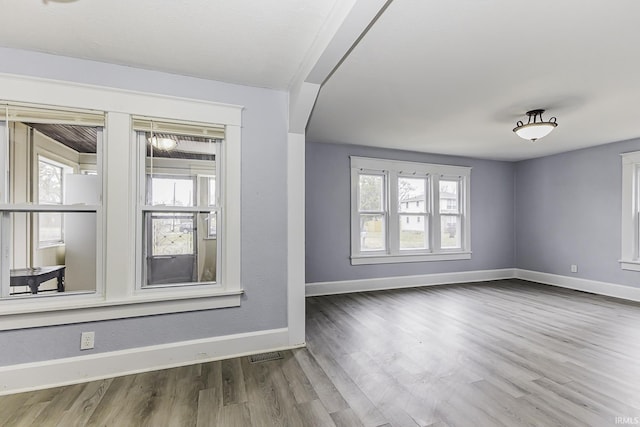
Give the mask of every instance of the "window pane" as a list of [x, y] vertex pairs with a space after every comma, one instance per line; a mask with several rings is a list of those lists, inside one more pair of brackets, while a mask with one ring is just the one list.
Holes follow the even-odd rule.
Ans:
[[[64, 173], [72, 173], [72, 168], [57, 165], [53, 162], [38, 155], [38, 202], [42, 204], [63, 204], [64, 177]], [[43, 247], [60, 244], [64, 243], [63, 218], [61, 213], [42, 213], [38, 215], [38, 239], [39, 247]]]
[[62, 167], [55, 166], [47, 162], [40, 160], [39, 163], [39, 174], [38, 189], [39, 203], [48, 204], [62, 204], [62, 194], [63, 196], [62, 183], [63, 171]]
[[216, 213], [213, 212], [207, 216], [208, 226], [208, 238], [216, 238], [217, 236], [217, 217]]
[[445, 180], [441, 180], [439, 187], [439, 193], [440, 213], [459, 213], [459, 181]]
[[151, 205], [178, 206], [194, 206], [194, 180], [190, 177], [181, 178], [173, 177], [153, 176], [151, 179]]
[[427, 235], [425, 226], [426, 224], [426, 217], [419, 215], [400, 215], [400, 250], [413, 249], [427, 249]]
[[460, 234], [460, 217], [451, 215], [442, 215], [441, 218], [441, 248], [461, 248]]
[[384, 176], [378, 175], [359, 175], [359, 211], [376, 211], [378, 212], [383, 211], [384, 196]]
[[426, 201], [426, 179], [420, 178], [398, 178], [398, 211], [402, 213], [417, 212], [427, 212]]
[[[211, 230], [211, 218], [214, 222], [213, 228], [215, 231], [215, 212], [207, 213], [187, 213], [145, 212], [146, 231], [147, 255], [145, 261], [145, 287], [159, 285], [180, 284], [216, 281], [217, 249], [217, 239], [209, 234]], [[202, 234], [197, 232], [203, 230]]]
[[216, 181], [215, 177], [211, 177], [208, 181], [208, 205], [211, 206], [215, 206], [216, 204]]
[[39, 225], [39, 239], [40, 245], [54, 244], [63, 242], [63, 213], [38, 213]]
[[[96, 216], [95, 212], [71, 213], [54, 212], [48, 213], [19, 213], [15, 212], [2, 214], [9, 216], [9, 220], [2, 222], [2, 238], [10, 238], [13, 244], [9, 246], [9, 255], [8, 264], [10, 280], [5, 296], [12, 297], [16, 296], [25, 297], [32, 295], [52, 295], [95, 292], [96, 288], [97, 255]], [[65, 232], [65, 240], [64, 245], [34, 247], [34, 241], [29, 238], [31, 226], [34, 222], [46, 223], [43, 217], [56, 217], [56, 221], [72, 224]]]
[[151, 256], [168, 255], [194, 254], [193, 231], [194, 231], [193, 214], [153, 213], [151, 216]]
[[146, 185], [146, 204], [154, 206], [209, 206], [209, 200], [215, 199], [216, 151], [216, 141], [212, 139], [171, 133], [145, 132], [138, 132], [138, 142], [144, 145]]
[[385, 239], [385, 221], [383, 215], [360, 215], [360, 234], [361, 250], [364, 251], [383, 250], [386, 248]]

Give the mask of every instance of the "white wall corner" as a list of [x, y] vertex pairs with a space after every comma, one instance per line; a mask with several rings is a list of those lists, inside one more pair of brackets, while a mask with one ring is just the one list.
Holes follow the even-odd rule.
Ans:
[[295, 348], [289, 344], [289, 333], [286, 328], [276, 329], [165, 344], [97, 354], [0, 367], [0, 395], [10, 394], [91, 381], [113, 377], [194, 364], [265, 352]]
[[306, 82], [301, 82], [301, 84], [291, 89], [289, 95], [289, 131], [292, 133], [304, 134], [306, 127], [320, 89], [320, 85]]
[[321, 86], [366, 32], [391, 0], [344, 0], [337, 3], [310, 47], [297, 72], [293, 77], [289, 86], [289, 131], [295, 133], [304, 133], [309, 118]]
[[293, 346], [304, 345], [305, 341], [305, 135], [298, 133], [289, 133], [287, 149], [287, 296], [287, 310], [289, 334], [289, 344]]
[[464, 283], [481, 282], [513, 278], [515, 277], [515, 268], [457, 272], [407, 276], [390, 277], [342, 281], [306, 283], [306, 297], [314, 296], [382, 290], [408, 288], [415, 287]]
[[623, 299], [633, 301], [640, 302], [640, 288], [617, 284], [586, 279], [553, 274], [535, 271], [520, 269], [515, 269], [515, 277], [520, 279], [580, 291]]

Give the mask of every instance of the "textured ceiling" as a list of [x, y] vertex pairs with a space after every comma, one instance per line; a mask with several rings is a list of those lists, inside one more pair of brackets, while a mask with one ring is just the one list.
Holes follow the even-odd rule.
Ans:
[[88, 0], [62, 1], [20, 0], [3, 2], [0, 30], [0, 46], [18, 48], [162, 71], [260, 87], [287, 89], [304, 58], [337, 0], [110, 0], [106, 1]]

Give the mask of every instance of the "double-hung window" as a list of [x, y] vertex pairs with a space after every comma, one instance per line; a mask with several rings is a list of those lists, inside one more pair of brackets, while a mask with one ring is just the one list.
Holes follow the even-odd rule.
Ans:
[[636, 151], [622, 154], [622, 214], [621, 243], [622, 243], [620, 264], [622, 269], [636, 271], [640, 271], [640, 151]]
[[0, 330], [240, 306], [241, 300], [240, 176], [242, 107], [230, 105], [15, 76], [0, 76], [4, 100], [0, 100]]
[[134, 117], [133, 127], [138, 144], [138, 165], [140, 181], [138, 222], [141, 226], [140, 240], [138, 251], [142, 259], [138, 275], [138, 281], [141, 289], [157, 287], [193, 285], [201, 286], [217, 284], [218, 256], [217, 222], [221, 212], [219, 193], [215, 185], [222, 181], [216, 178], [220, 144], [224, 136], [224, 127], [189, 123], [170, 122]]
[[351, 157], [351, 264], [365, 264], [465, 259], [470, 258], [470, 219], [469, 198], [470, 168], [466, 167], [429, 164], [357, 157]]

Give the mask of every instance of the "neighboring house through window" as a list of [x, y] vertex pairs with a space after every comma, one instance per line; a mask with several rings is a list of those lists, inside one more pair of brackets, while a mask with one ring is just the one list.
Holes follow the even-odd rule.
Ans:
[[351, 264], [363, 264], [441, 260], [470, 258], [470, 229], [469, 190], [470, 168], [465, 167], [429, 164], [357, 157], [351, 157], [351, 175], [352, 241]]

